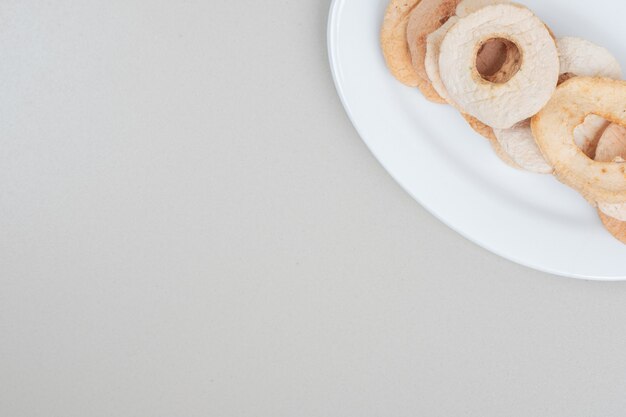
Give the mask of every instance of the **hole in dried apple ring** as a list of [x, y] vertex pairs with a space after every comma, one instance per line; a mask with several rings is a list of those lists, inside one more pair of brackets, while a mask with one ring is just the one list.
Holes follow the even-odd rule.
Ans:
[[514, 77], [520, 69], [522, 64], [522, 54], [518, 46], [513, 42], [504, 38], [491, 38], [482, 43], [477, 53], [476, 60], [476, 67], [478, 72], [483, 79], [490, 82], [498, 84], [502, 84], [507, 82]]

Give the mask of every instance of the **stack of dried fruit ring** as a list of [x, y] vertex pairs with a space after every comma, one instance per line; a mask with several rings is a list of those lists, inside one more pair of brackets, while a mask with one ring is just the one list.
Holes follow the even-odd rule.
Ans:
[[[556, 44], [542, 21], [526, 8], [511, 4], [498, 4], [485, 7], [461, 19], [447, 33], [441, 45], [439, 64], [441, 78], [450, 97], [461, 110], [493, 128], [507, 129], [537, 113], [549, 100], [557, 85], [560, 65]], [[496, 45], [504, 52], [498, 55], [502, 60], [489, 68], [479, 69], [477, 58], [486, 45]]]
[[457, 108], [475, 131], [489, 139], [495, 151], [502, 160], [513, 167], [544, 174], [552, 173], [561, 181], [577, 190], [598, 209], [603, 222], [612, 234], [626, 244], [626, 126], [626, 82], [618, 81], [622, 75], [621, 66], [608, 50], [585, 40], [569, 37], [557, 39], [547, 26], [526, 7], [503, 0], [391, 0], [384, 19], [381, 40], [385, 59], [393, 75], [405, 84], [419, 89], [427, 99], [437, 103], [447, 103]]

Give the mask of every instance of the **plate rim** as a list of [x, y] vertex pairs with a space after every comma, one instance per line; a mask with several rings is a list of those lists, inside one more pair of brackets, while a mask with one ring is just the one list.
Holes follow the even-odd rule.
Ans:
[[506, 260], [530, 269], [560, 277], [582, 280], [602, 282], [617, 282], [626, 281], [626, 275], [613, 277], [605, 276], [598, 276], [562, 271], [523, 260], [498, 249], [466, 233], [454, 226], [426, 204], [405, 185], [373, 150], [358, 124], [344, 92], [339, 73], [336, 43], [337, 29], [336, 25], [341, 12], [341, 8], [347, 0], [332, 0], [329, 10], [326, 35], [327, 39], [327, 48], [329, 64], [335, 88], [344, 109], [352, 125], [365, 145], [376, 160], [399, 186], [432, 216], [466, 240], [495, 255]]

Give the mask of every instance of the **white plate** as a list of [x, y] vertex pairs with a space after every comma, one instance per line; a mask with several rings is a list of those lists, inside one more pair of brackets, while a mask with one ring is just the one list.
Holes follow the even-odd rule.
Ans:
[[[512, 261], [540, 270], [569, 277], [605, 280], [626, 280], [626, 246], [618, 242], [602, 227], [595, 210], [574, 191], [556, 181], [553, 177], [520, 172], [505, 165], [495, 156], [486, 140], [475, 134], [452, 108], [431, 103], [424, 99], [417, 90], [403, 86], [390, 75], [385, 66], [379, 46], [379, 30], [388, 0], [334, 0], [329, 17], [328, 42], [331, 65], [338, 92], [354, 125], [369, 148], [387, 170], [414, 198], [442, 221], [464, 236], [483, 247]], [[553, 30], [559, 36], [576, 36], [588, 39], [610, 49], [626, 69], [626, 52], [622, 42], [626, 35], [623, 18], [626, 14], [626, 3], [613, 0], [598, 0], [592, 3], [580, 0], [524, 0]]]

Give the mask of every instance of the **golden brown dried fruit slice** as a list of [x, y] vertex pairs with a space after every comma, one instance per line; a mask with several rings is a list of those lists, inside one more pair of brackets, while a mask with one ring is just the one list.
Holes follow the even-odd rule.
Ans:
[[[462, 19], [450, 29], [441, 45], [440, 64], [440, 75], [451, 98], [463, 111], [475, 117], [482, 122], [494, 128], [506, 129], [532, 116], [545, 105], [550, 98], [557, 84], [559, 72], [559, 60], [556, 45], [545, 25], [529, 10], [520, 6], [509, 4], [500, 4], [485, 7]], [[499, 43], [504, 48], [503, 61], [487, 72], [480, 73], [477, 64], [477, 57], [484, 45], [491, 43]]]
[[425, 97], [432, 101], [439, 103], [445, 103], [445, 101], [436, 91], [433, 87], [428, 77], [426, 70], [425, 63], [427, 48], [427, 37], [446, 23], [449, 18], [455, 15], [455, 10], [460, 0], [422, 0], [413, 11], [409, 20], [407, 31], [407, 37], [412, 58], [413, 66], [418, 76], [421, 80], [419, 87]]
[[493, 140], [497, 142], [497, 139], [494, 134], [493, 129], [478, 120], [472, 116], [464, 113], [461, 113], [464, 118], [473, 130], [485, 138], [489, 140]]
[[626, 125], [626, 82], [600, 78], [574, 77], [559, 86], [551, 99], [543, 109], [533, 118], [531, 123], [533, 134], [545, 158], [555, 169], [555, 174], [558, 179], [578, 191], [589, 201], [601, 201], [607, 203], [620, 203], [626, 201], [626, 164], [607, 162], [596, 162], [586, 156], [573, 141], [573, 130], [591, 113], [615, 123]]
[[399, 81], [408, 86], [417, 87], [420, 81], [413, 67], [407, 40], [407, 29], [408, 23], [411, 13], [421, 0], [391, 0], [386, 11], [381, 31], [381, 45], [386, 63], [391, 72]]
[[618, 220], [609, 216], [608, 216], [600, 211], [598, 211], [601, 220], [605, 228], [617, 239], [626, 244], [626, 222]]
[[462, 115], [474, 131], [487, 139], [488, 139], [494, 151], [499, 158], [506, 164], [513, 168], [517, 169], [521, 169], [521, 167], [515, 163], [511, 157], [506, 153], [498, 141], [494, 133], [493, 129], [479, 121], [471, 116], [466, 114], [462, 114]]
[[[626, 128], [616, 124], [611, 124], [605, 131], [598, 144], [595, 160], [599, 162], [610, 162], [623, 163], [626, 159]], [[621, 221], [626, 221], [626, 203], [608, 203], [598, 202], [598, 209], [606, 215]]]

